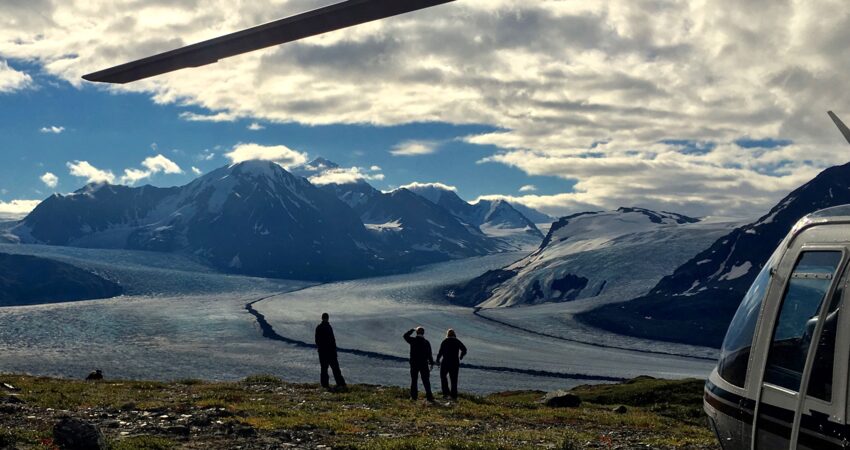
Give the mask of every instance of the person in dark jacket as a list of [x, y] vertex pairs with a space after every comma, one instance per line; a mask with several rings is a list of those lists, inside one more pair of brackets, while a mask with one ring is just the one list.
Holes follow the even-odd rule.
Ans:
[[[412, 400], [418, 399], [418, 378], [421, 376], [422, 383], [426, 394], [426, 399], [430, 402], [435, 401], [430, 386], [430, 369], [434, 364], [430, 342], [424, 338], [425, 329], [421, 327], [417, 327], [406, 332], [403, 337], [410, 346], [410, 357], [409, 361], [410, 365], [411, 383], [410, 395]], [[417, 337], [411, 337], [415, 331]]]
[[[467, 353], [467, 350], [463, 343], [458, 339], [454, 330], [450, 328], [447, 332], [447, 337], [442, 342], [437, 357], [436, 361], [440, 366], [440, 377], [443, 397], [450, 397], [457, 401], [458, 393], [457, 388], [460, 363]], [[450, 378], [451, 384], [449, 389], [449, 380]]]
[[337, 348], [334, 333], [329, 321], [329, 313], [322, 313], [322, 322], [316, 327], [315, 334], [315, 341], [318, 351], [321, 369], [320, 381], [322, 386], [328, 390], [329, 384], [328, 367], [332, 370], [337, 388], [346, 388], [346, 383], [339, 366], [337, 354]]

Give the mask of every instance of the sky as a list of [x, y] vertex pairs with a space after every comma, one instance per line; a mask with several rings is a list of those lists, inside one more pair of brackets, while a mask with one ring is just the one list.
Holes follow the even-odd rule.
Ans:
[[466, 199], [503, 197], [557, 216], [583, 211], [638, 206], [700, 216], [755, 217], [826, 167], [850, 161], [850, 150], [825, 113], [830, 109], [850, 120], [850, 96], [844, 82], [850, 67], [850, 14], [842, 1], [680, 1], [464, 0], [223, 60], [218, 63], [121, 86], [93, 84], [80, 79], [83, 74], [330, 4], [332, 0], [286, 0], [249, 2], [182, 0], [5, 0], [0, 3], [0, 213], [25, 213], [50, 194], [71, 192], [90, 182], [179, 186], [218, 167], [248, 158], [273, 159], [286, 167], [321, 156], [342, 165], [337, 177], [366, 180], [384, 191], [415, 182], [445, 183]]

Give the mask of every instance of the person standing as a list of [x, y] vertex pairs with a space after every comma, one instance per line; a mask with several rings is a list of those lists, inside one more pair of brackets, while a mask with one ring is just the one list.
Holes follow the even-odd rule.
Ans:
[[[425, 390], [426, 398], [429, 402], [433, 402], [434, 398], [431, 390], [430, 381], [430, 369], [434, 364], [431, 346], [428, 340], [424, 337], [425, 331], [423, 327], [417, 327], [406, 332], [403, 337], [410, 346], [410, 356], [409, 361], [410, 365], [411, 383], [410, 395], [412, 400], [418, 400], [418, 378], [421, 377], [422, 383]], [[417, 337], [411, 337], [415, 331]]]
[[[447, 336], [442, 342], [437, 357], [436, 361], [440, 366], [440, 377], [443, 397], [450, 397], [454, 400], [457, 400], [458, 394], [457, 388], [460, 363], [467, 353], [467, 349], [463, 343], [458, 339], [454, 330], [450, 328], [447, 332]], [[450, 388], [449, 381], [451, 382]]]
[[322, 313], [322, 322], [316, 327], [315, 334], [315, 341], [318, 351], [321, 369], [320, 381], [323, 388], [329, 389], [329, 384], [328, 367], [332, 370], [337, 388], [346, 388], [346, 383], [339, 366], [337, 352], [337, 348], [334, 333], [329, 321], [329, 313]]

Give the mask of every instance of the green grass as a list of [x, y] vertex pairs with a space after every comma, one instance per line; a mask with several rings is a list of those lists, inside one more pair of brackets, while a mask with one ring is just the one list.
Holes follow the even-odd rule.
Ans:
[[[406, 390], [400, 388], [354, 385], [346, 392], [330, 393], [314, 385], [288, 384], [271, 375], [256, 375], [239, 382], [209, 382], [186, 380], [170, 383], [135, 381], [110, 381], [94, 383], [46, 378], [0, 375], [0, 381], [22, 387], [21, 397], [32, 407], [78, 411], [94, 407], [140, 410], [160, 408], [179, 413], [213, 407], [226, 409], [228, 419], [250, 425], [261, 433], [307, 430], [322, 438], [322, 443], [336, 448], [363, 449], [528, 449], [545, 447], [559, 449], [583, 448], [588, 444], [604, 448], [637, 444], [665, 448], [716, 448], [710, 431], [705, 427], [702, 412], [702, 380], [675, 381], [640, 378], [621, 384], [582, 386], [572, 390], [584, 400], [580, 408], [550, 408], [539, 403], [544, 392], [534, 391], [507, 392], [484, 396], [462, 395], [458, 403], [432, 405], [408, 400]], [[38, 443], [50, 438], [51, 422], [34, 427], [0, 428], [0, 443], [11, 443], [21, 448], [49, 448]], [[116, 430], [105, 430], [114, 449], [176, 449], [185, 443], [152, 436], [118, 437]], [[611, 411], [616, 405], [626, 405], [628, 410], [624, 415]]]

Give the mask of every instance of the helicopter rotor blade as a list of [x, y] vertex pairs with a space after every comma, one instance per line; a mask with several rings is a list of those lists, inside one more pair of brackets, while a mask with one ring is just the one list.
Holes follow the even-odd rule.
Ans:
[[838, 117], [833, 111], [828, 111], [828, 114], [840, 131], [847, 141], [850, 143], [850, 130]]
[[339, 3], [184, 47], [134, 61], [82, 76], [86, 81], [123, 84], [185, 68], [196, 67], [214, 63], [224, 58], [364, 23], [451, 2], [455, 0], [349, 0]]

